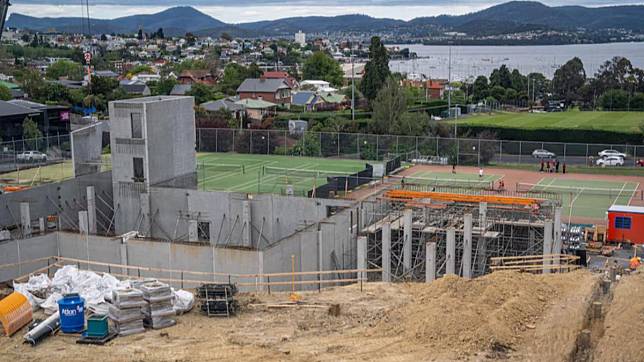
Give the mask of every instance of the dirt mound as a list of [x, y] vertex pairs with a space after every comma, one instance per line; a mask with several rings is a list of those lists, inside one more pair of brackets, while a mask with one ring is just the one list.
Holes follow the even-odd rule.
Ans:
[[534, 275], [525, 273], [505, 272], [497, 272], [472, 280], [467, 280], [454, 276], [449, 276], [439, 279], [431, 284], [416, 284], [411, 287], [412, 302], [387, 314], [377, 327], [385, 334], [409, 337], [410, 344], [424, 344], [435, 351], [442, 351], [462, 357], [478, 352], [485, 352], [492, 357], [500, 357], [517, 346], [524, 331], [534, 329], [539, 319], [551, 303], [579, 282], [579, 277], [587, 273], [580, 272], [557, 275]]

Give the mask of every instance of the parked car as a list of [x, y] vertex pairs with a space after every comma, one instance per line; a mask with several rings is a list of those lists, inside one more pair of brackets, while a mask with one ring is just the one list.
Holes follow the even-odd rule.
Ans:
[[602, 158], [601, 158], [596, 161], [597, 166], [623, 166], [624, 162], [624, 161], [622, 157], [614, 156], [610, 156]]
[[607, 149], [598, 153], [599, 156], [603, 158], [606, 157], [613, 156], [622, 157], [620, 158], [625, 158], [628, 156], [624, 153], [622, 153], [616, 150], [608, 149]]
[[536, 149], [532, 152], [532, 156], [535, 158], [539, 159], [550, 158], [554, 158], [555, 156], [555, 154], [554, 153], [544, 149]]
[[47, 161], [47, 155], [41, 152], [37, 151], [24, 151], [16, 156], [17, 160], [20, 161], [24, 162], [41, 161]]

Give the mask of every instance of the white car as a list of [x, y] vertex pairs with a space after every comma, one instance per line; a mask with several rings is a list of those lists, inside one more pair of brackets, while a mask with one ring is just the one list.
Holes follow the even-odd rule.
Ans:
[[47, 155], [41, 152], [37, 151], [24, 151], [16, 156], [17, 160], [20, 161], [24, 162], [41, 161], [47, 161]]
[[554, 153], [544, 149], [535, 149], [532, 153], [532, 155], [534, 158], [541, 159], [547, 158], [547, 159], [556, 157]]
[[622, 166], [624, 165], [624, 161], [622, 157], [614, 156], [610, 156], [602, 158], [601, 158], [596, 161], [597, 166]]
[[598, 153], [599, 156], [603, 158], [605, 157], [614, 156], [624, 158], [625, 158], [628, 156], [624, 153], [622, 153], [616, 150], [608, 149], [607, 149]]

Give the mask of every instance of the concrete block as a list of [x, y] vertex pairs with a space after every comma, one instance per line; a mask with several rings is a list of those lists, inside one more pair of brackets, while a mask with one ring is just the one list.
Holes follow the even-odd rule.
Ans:
[[30, 207], [28, 202], [20, 202], [20, 215], [22, 234], [23, 238], [27, 238], [27, 237], [31, 236], [32, 232], [31, 220], [30, 211]]
[[79, 211], [78, 215], [79, 221], [79, 232], [82, 234], [87, 234], [89, 230], [88, 219], [88, 215], [87, 211], [83, 210], [84, 211]]
[[97, 230], [96, 209], [96, 201], [95, 190], [94, 186], [88, 186], [86, 189], [87, 207], [88, 217], [89, 229], [89, 233], [96, 234]]
[[[363, 270], [367, 268], [367, 236], [359, 236], [357, 240], [357, 262], [356, 260], [357, 269]], [[358, 279], [366, 280], [366, 272], [358, 272]]]
[[426, 269], [426, 282], [429, 283], [436, 279], [436, 242], [426, 242], [426, 261], [425, 265]]
[[[543, 251], [543, 255], [552, 254], [553, 240], [553, 220], [546, 220], [544, 224], [544, 232]], [[550, 266], [551, 264], [551, 259], [544, 259], [543, 264], [543, 274], [547, 274], [551, 272]]]
[[412, 225], [413, 209], [408, 208], [403, 211], [403, 268], [405, 272], [411, 269], [412, 247]]
[[471, 266], [472, 260], [472, 214], [464, 214], [464, 231], [463, 248], [462, 265], [462, 269], [463, 277], [469, 279], [472, 277], [472, 270]]

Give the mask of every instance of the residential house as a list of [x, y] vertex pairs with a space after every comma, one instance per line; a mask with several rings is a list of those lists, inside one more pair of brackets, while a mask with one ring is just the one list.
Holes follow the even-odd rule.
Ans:
[[423, 89], [425, 93], [425, 98], [428, 100], [433, 100], [442, 99], [445, 91], [446, 90], [447, 80], [438, 79], [420, 80], [414, 80], [406, 79], [401, 81], [401, 85], [404, 87], [419, 88]]
[[331, 87], [330, 83], [326, 81], [320, 80], [305, 80], [300, 83], [300, 88], [308, 88], [321, 92], [334, 92], [338, 90], [332, 87]]
[[282, 79], [289, 85], [292, 90], [295, 89], [299, 88], [299, 84], [297, 80], [287, 72], [285, 71], [265, 71], [260, 78], [261, 79]]
[[184, 96], [189, 92], [191, 91], [192, 85], [190, 84], [178, 84], [174, 85], [170, 93], [170, 95], [175, 96]]
[[304, 111], [312, 111], [316, 110], [316, 105], [319, 98], [315, 92], [309, 91], [301, 91], [293, 93], [292, 98], [292, 105], [300, 106], [304, 107]]
[[2, 80], [1, 82], [0, 80], [0, 85], [4, 86], [10, 90], [13, 99], [19, 98], [23, 98], [25, 97], [25, 93], [24, 93], [19, 85], [8, 81]]
[[180, 73], [177, 79], [178, 83], [183, 84], [193, 84], [197, 83], [206, 84], [210, 85], [215, 84], [216, 80], [214, 76], [209, 72], [211, 71], [205, 70], [194, 69], [192, 70], [186, 70]]
[[224, 110], [229, 112], [233, 117], [233, 118], [238, 120], [242, 120], [245, 114], [245, 106], [241, 104], [237, 104], [238, 99], [231, 97], [222, 99], [203, 103], [199, 106], [203, 109], [210, 112], [216, 112], [220, 110]]
[[291, 101], [291, 88], [284, 79], [264, 79], [248, 78], [238, 87], [237, 94], [241, 100], [251, 99], [256, 100], [260, 100], [270, 102], [284, 106], [290, 105]]
[[260, 124], [264, 117], [275, 114], [277, 104], [259, 99], [253, 99], [247, 98], [235, 102], [236, 105], [241, 106], [245, 109], [246, 116], [252, 123], [256, 125]]
[[128, 95], [145, 96], [150, 96], [151, 92], [150, 88], [144, 83], [140, 81], [134, 80], [124, 80], [119, 83], [119, 88], [123, 89]]

